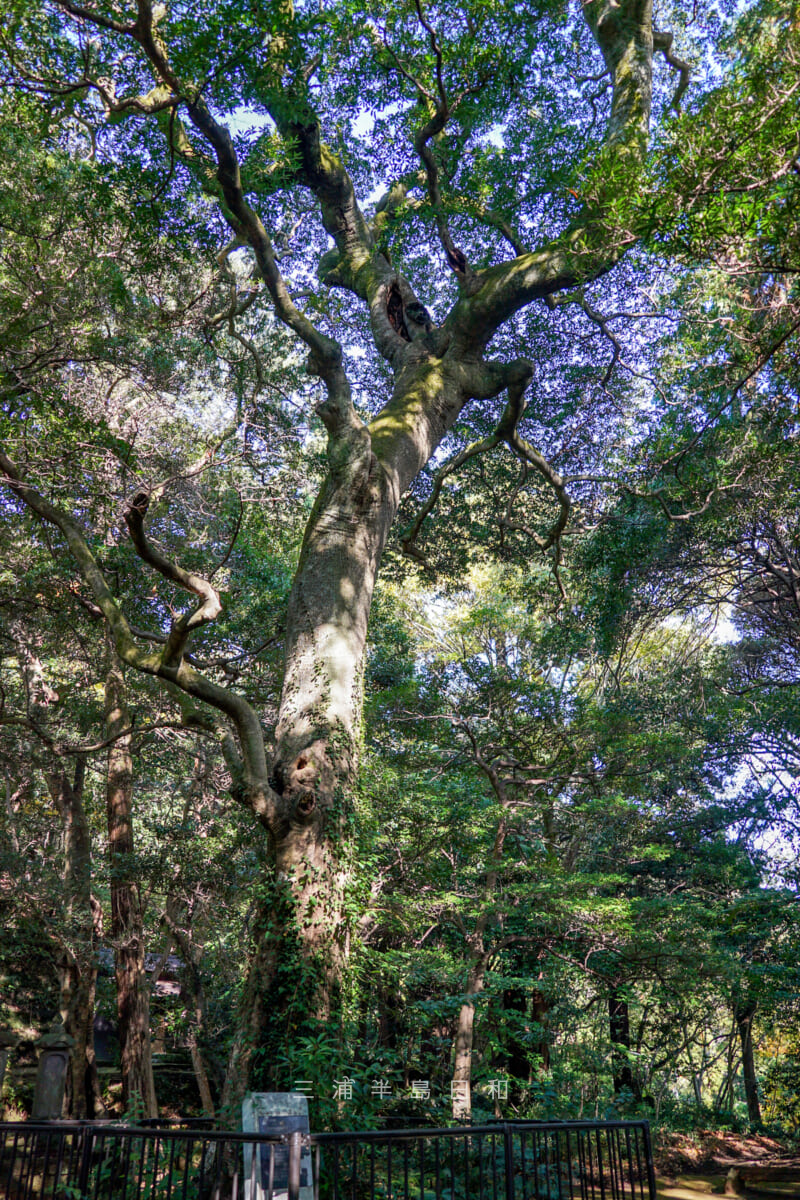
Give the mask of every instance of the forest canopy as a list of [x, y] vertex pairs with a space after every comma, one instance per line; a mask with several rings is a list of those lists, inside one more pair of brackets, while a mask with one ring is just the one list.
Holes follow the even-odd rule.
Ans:
[[[798, 1129], [800, 1069], [797, 888], [800, 635], [797, 384], [800, 319], [800, 17], [789, 0], [653, 5], [652, 0], [386, 2], [5, 0], [0, 46], [0, 747], [5, 799], [0, 816], [0, 1021], [30, 1043], [57, 1014], [73, 1041], [68, 1114], [196, 1109], [234, 1126], [246, 1090], [314, 1086], [313, 1124], [367, 1126], [388, 1118], [642, 1114], [667, 1122]], [[178, 1104], [162, 1085], [166, 1049], [190, 1061], [194, 1084]], [[97, 1016], [114, 1023], [120, 1061], [103, 1075], [94, 1049]], [[345, 1074], [356, 1082], [353, 1107], [342, 1107], [332, 1085]], [[30, 1099], [12, 1071], [6, 1103], [21, 1112]]]

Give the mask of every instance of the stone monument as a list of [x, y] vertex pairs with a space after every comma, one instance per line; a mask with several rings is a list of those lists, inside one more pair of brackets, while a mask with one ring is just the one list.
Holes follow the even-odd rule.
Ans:
[[[288, 1200], [290, 1157], [289, 1136], [293, 1133], [309, 1133], [309, 1123], [307, 1097], [299, 1093], [247, 1093], [242, 1105], [242, 1131], [284, 1137], [285, 1141], [278, 1144], [244, 1144], [244, 1164], [245, 1200]], [[306, 1145], [301, 1149], [299, 1179], [299, 1200], [314, 1200], [311, 1149]], [[271, 1197], [270, 1192], [270, 1166], [272, 1162]]]
[[71, 1048], [74, 1044], [74, 1039], [68, 1035], [62, 1023], [56, 1020], [52, 1024], [49, 1031], [38, 1039], [36, 1044], [39, 1056], [32, 1112], [32, 1120], [57, 1120], [61, 1118]]

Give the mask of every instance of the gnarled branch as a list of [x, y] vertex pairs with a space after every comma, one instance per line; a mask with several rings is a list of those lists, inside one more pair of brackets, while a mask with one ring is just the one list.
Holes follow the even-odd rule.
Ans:
[[426, 560], [415, 544], [426, 519], [434, 509], [445, 481], [467, 462], [491, 450], [501, 443], [507, 444], [514, 454], [544, 478], [554, 490], [560, 504], [559, 515], [544, 537], [531, 530], [508, 519], [503, 520], [504, 526], [517, 528], [528, 534], [543, 552], [556, 546], [556, 578], [562, 591], [557, 569], [559, 560], [558, 543], [569, 518], [571, 503], [564, 480], [539, 451], [520, 435], [518, 426], [525, 409], [524, 394], [532, 373], [532, 367], [521, 360], [508, 368], [514, 371], [514, 377], [508, 384], [508, 401], [494, 431], [486, 437], [467, 446], [436, 472], [431, 493], [410, 524], [401, 532], [400, 541], [404, 553], [427, 566]]
[[[269, 785], [263, 734], [257, 713], [243, 697], [211, 681], [183, 658], [174, 661], [175, 647], [168, 638], [162, 650], [143, 650], [135, 644], [130, 625], [112, 593], [77, 523], [23, 479], [17, 467], [7, 455], [0, 450], [0, 480], [40, 518], [60, 530], [79, 569], [110, 629], [117, 652], [124, 663], [143, 673], [162, 679], [185, 694], [226, 715], [236, 729], [247, 785], [246, 801], [261, 821], [270, 829], [276, 828], [277, 815], [276, 798]], [[196, 578], [168, 563], [166, 570], [175, 570], [174, 580]]]
[[161, 554], [151, 543], [145, 534], [144, 521], [150, 502], [149, 492], [140, 489], [131, 499], [124, 512], [124, 518], [137, 553], [142, 560], [167, 579], [200, 598], [200, 603], [193, 612], [184, 614], [174, 621], [162, 655], [164, 666], [176, 665], [182, 659], [190, 637], [193, 631], [216, 618], [222, 610], [219, 595], [210, 583], [202, 577], [184, 569]]
[[[469, 295], [462, 296], [450, 318], [459, 342], [488, 344], [495, 331], [515, 313], [533, 301], [604, 275], [638, 239], [637, 230], [619, 230], [614, 238], [608, 238], [606, 205], [602, 191], [560, 237], [536, 250], [517, 256], [514, 260], [478, 271]], [[648, 135], [652, 90], [652, 0], [588, 0], [581, 10], [602, 54], [613, 83], [611, 111], [601, 154], [608, 168], [604, 173], [636, 174], [643, 164]]]
[[690, 81], [691, 69], [690, 65], [676, 56], [672, 50], [674, 35], [670, 32], [664, 32], [653, 30], [653, 47], [662, 53], [667, 63], [679, 72], [679, 81], [671, 101], [671, 105], [677, 112], [680, 108], [680, 103]]

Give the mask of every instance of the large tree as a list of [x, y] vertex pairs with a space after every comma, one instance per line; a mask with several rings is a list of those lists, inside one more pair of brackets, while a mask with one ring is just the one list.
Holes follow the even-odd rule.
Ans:
[[[61, 531], [127, 668], [158, 678], [183, 695], [186, 720], [218, 730], [236, 794], [267, 832], [273, 852], [238, 1039], [229, 1100], [243, 1089], [265, 1011], [265, 995], [285, 959], [291, 925], [302, 962], [316, 973], [316, 1011], [325, 1016], [336, 999], [350, 939], [348, 840], [359, 751], [364, 656], [373, 585], [401, 499], [465, 412], [474, 408], [490, 423], [487, 436], [461, 458], [503, 445], [553, 492], [553, 514], [532, 531], [536, 544], [556, 561], [571, 504], [565, 480], [520, 430], [535, 362], [525, 355], [525, 315], [534, 304], [571, 295], [594, 320], [581, 289], [608, 274], [675, 202], [670, 139], [662, 137], [664, 171], [647, 172], [655, 54], [664, 54], [665, 86], [655, 92], [661, 124], [685, 91], [689, 68], [673, 54], [671, 34], [655, 29], [650, 0], [590, 0], [573, 14], [554, 4], [384, 5], [209, 4], [200, 18], [180, 6], [58, 0], [38, 5], [15, 3], [3, 45], [15, 86], [46, 99], [51, 121], [62, 119], [67, 140], [85, 128], [114, 188], [142, 174], [142, 208], [158, 205], [167, 248], [187, 210], [204, 215], [230, 297], [225, 326], [252, 354], [260, 382], [264, 359], [241, 325], [266, 306], [307, 352], [307, 371], [320, 382], [314, 409], [327, 430], [327, 469], [308, 520], [286, 613], [284, 669], [272, 743], [256, 706], [190, 657], [191, 638], [223, 611], [219, 590], [201, 569], [185, 569], [179, 535], [162, 552], [147, 533], [148, 513], [166, 492], [143, 477], [128, 495], [124, 515], [134, 549], [148, 569], [199, 600], [144, 642], [94, 552], [82, 503], [54, 500], [37, 481], [37, 458], [21, 438], [0, 459], [12, 495]], [[23, 417], [29, 380], [8, 355], [3, 383], [8, 403]], [[125, 318], [119, 311], [105, 321], [115, 333]], [[770, 159], [756, 184], [769, 182]], [[149, 219], [137, 209], [130, 227]]]

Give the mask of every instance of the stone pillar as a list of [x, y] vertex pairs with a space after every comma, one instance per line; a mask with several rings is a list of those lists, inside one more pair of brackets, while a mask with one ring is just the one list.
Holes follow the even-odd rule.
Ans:
[[5, 1071], [10, 1057], [20, 1040], [19, 1035], [4, 1030], [0, 1030], [0, 1099], [1, 1097]]
[[74, 1039], [66, 1033], [64, 1026], [58, 1021], [54, 1021], [48, 1033], [40, 1037], [36, 1043], [39, 1057], [32, 1113], [32, 1120], [61, 1120], [71, 1048], [74, 1044]]

